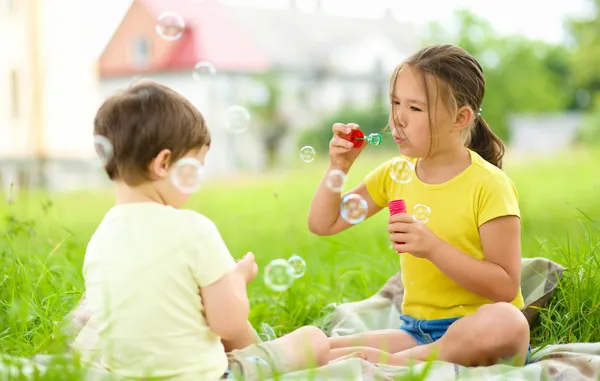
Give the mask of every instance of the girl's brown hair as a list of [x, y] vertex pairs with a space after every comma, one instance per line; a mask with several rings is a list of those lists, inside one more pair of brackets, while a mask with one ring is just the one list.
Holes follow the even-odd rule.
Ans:
[[[412, 55], [396, 68], [391, 80], [390, 95], [392, 94], [398, 73], [405, 64], [418, 69], [423, 75], [428, 106], [432, 104], [428, 90], [428, 76], [436, 79], [438, 92], [449, 110], [454, 111], [463, 106], [469, 106], [476, 114], [474, 127], [468, 131], [466, 139], [466, 146], [476, 152], [484, 159], [497, 167], [502, 168], [502, 161], [505, 151], [505, 145], [501, 140], [491, 129], [482, 116], [480, 110], [485, 92], [485, 80], [482, 68], [475, 58], [462, 48], [454, 45], [446, 44], [442, 45], [433, 45], [423, 48]], [[429, 118], [432, 140], [434, 136], [432, 116], [430, 112]]]

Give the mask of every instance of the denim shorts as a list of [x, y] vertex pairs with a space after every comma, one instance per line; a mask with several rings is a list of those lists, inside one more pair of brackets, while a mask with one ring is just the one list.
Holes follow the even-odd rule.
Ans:
[[[400, 329], [412, 336], [419, 345], [430, 344], [440, 339], [447, 331], [451, 324], [460, 319], [462, 317], [433, 320], [419, 320], [406, 315], [401, 315], [400, 318], [401, 322]], [[530, 357], [531, 347], [529, 347], [526, 358], [526, 364], [529, 363]]]

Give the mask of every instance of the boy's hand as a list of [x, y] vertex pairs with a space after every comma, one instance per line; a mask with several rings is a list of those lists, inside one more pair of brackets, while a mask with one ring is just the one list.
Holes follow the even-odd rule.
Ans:
[[397, 253], [408, 253], [416, 257], [427, 259], [434, 253], [443, 241], [438, 237], [428, 228], [426, 224], [421, 223], [414, 220], [412, 215], [407, 213], [400, 213], [389, 217], [388, 223], [388, 231], [390, 234], [390, 238]]
[[236, 261], [237, 265], [237, 269], [242, 273], [246, 281], [246, 284], [250, 283], [256, 276], [258, 271], [258, 267], [255, 261], [255, 257], [252, 252], [248, 252], [242, 259]]

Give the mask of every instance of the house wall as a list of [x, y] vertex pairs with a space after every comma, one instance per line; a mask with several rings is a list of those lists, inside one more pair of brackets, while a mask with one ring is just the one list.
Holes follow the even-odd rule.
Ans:
[[[4, 40], [7, 45], [0, 60], [0, 181], [6, 192], [11, 183], [24, 183], [35, 184], [39, 180], [35, 159], [38, 149], [53, 161], [74, 161], [88, 160], [95, 155], [91, 136], [92, 122], [97, 102], [97, 72], [93, 57], [88, 57], [85, 53], [83, 36], [78, 31], [84, 28], [81, 22], [81, 0], [62, 0], [57, 3], [38, 0], [38, 10], [29, 8], [31, 1], [12, 1], [15, 7], [11, 13], [7, 8], [8, 1], [0, 2], [0, 34], [11, 37]], [[17, 116], [13, 115], [14, 101], [11, 79], [11, 70], [16, 70], [18, 80], [16, 84], [17, 104]], [[43, 101], [39, 104], [33, 101], [33, 88], [36, 83], [40, 88]], [[50, 182], [62, 182], [61, 178], [52, 169], [46, 175]], [[38, 41], [37, 55], [33, 52], [32, 33], [37, 33]], [[34, 71], [35, 55], [39, 66], [38, 77]], [[37, 22], [30, 19], [36, 11]], [[36, 119], [40, 121], [39, 129], [35, 128]], [[37, 28], [30, 27], [34, 21]], [[41, 146], [37, 148], [37, 142], [41, 142]]]
[[83, 34], [75, 32], [85, 28], [81, 17], [82, 9], [82, 0], [61, 0], [57, 2], [41, 1], [43, 18], [42, 39], [44, 77], [43, 88], [44, 92], [43, 117], [44, 134], [43, 138], [46, 154], [52, 158], [75, 159], [89, 159], [95, 156], [92, 136], [93, 120], [98, 100], [98, 79], [95, 58], [84, 53], [86, 41]]
[[[128, 21], [120, 24], [100, 57], [98, 62], [99, 72], [106, 76], [133, 75], [137, 72], [152, 72], [164, 65], [164, 60], [170, 58], [171, 52], [186, 36], [182, 36], [178, 41], [166, 41], [157, 34], [155, 27], [157, 22], [152, 14], [138, 1], [134, 1], [122, 20]], [[147, 55], [145, 60], [142, 55], [136, 55], [136, 44], [141, 43], [141, 39], [147, 43]]]
[[5, 156], [24, 158], [28, 153], [28, 138], [30, 122], [31, 99], [26, 89], [31, 88], [28, 43], [28, 13], [28, 3], [24, 1], [12, 2], [13, 8], [9, 10], [9, 2], [4, 1], [0, 3], [0, 36], [10, 36], [10, 38], [3, 38], [3, 50], [0, 59], [0, 158]]

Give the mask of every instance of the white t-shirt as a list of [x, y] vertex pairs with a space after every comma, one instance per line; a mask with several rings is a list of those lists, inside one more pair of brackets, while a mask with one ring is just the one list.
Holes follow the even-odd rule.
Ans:
[[109, 370], [125, 377], [174, 377], [180, 379], [219, 379], [227, 369], [227, 357], [219, 337], [211, 331], [206, 321], [199, 288], [210, 285], [235, 267], [235, 262], [214, 223], [205, 216], [189, 210], [181, 210], [155, 203], [136, 203], [116, 206], [109, 210], [88, 244], [83, 267], [87, 300], [98, 331], [103, 364]]

